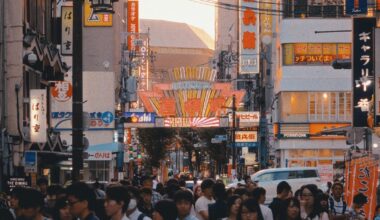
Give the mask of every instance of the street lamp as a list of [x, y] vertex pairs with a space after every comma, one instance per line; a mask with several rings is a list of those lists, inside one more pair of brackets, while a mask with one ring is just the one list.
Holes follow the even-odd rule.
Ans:
[[116, 12], [113, 9], [113, 3], [119, 1], [117, 0], [90, 0], [91, 2], [91, 8], [93, 8], [93, 13], [112, 13], [112, 14]]

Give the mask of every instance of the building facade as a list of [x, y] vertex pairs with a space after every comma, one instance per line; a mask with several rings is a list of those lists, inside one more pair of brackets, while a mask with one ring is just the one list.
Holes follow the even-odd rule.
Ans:
[[351, 87], [351, 69], [333, 69], [332, 62], [336, 59], [351, 59], [351, 33], [352, 25], [351, 18], [344, 15], [343, 6], [340, 2], [329, 3], [325, 2], [302, 2], [282, 1], [277, 3], [284, 4], [284, 15], [278, 19], [278, 32], [279, 38], [276, 44], [276, 50], [274, 80], [275, 92], [272, 115], [274, 130], [271, 154], [276, 157], [277, 167], [293, 167], [298, 166], [317, 167], [324, 171], [320, 174], [332, 181], [334, 175], [339, 176], [343, 174], [344, 154], [349, 147], [344, 136], [332, 135], [326, 136], [320, 135], [322, 131], [350, 126], [352, 118]]

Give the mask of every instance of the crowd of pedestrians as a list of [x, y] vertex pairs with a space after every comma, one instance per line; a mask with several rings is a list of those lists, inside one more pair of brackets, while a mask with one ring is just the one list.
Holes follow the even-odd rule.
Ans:
[[[99, 220], [151, 220], [264, 220], [358, 220], [370, 219], [380, 220], [380, 215], [367, 217], [360, 211], [363, 205], [368, 202], [367, 197], [362, 194], [354, 195], [353, 204], [350, 208], [344, 200], [343, 193], [344, 185], [338, 181], [334, 183], [326, 193], [313, 184], [307, 184], [298, 189], [294, 189], [285, 181], [279, 183], [277, 187], [277, 195], [269, 204], [265, 204], [266, 198], [266, 190], [255, 183], [249, 178], [245, 178], [245, 184], [240, 184], [236, 187], [226, 188], [222, 180], [205, 179], [199, 185], [195, 184], [192, 189], [186, 188], [185, 180], [170, 179], [165, 185], [161, 183], [154, 185], [152, 177], [144, 177], [138, 186], [134, 186], [128, 181], [123, 181], [109, 185], [104, 190], [98, 182], [91, 185], [81, 182], [74, 183], [66, 188], [59, 185], [49, 185], [45, 179], [38, 180], [38, 189], [17, 187], [12, 190], [9, 195], [0, 194], [0, 220], [7, 220]], [[380, 214], [380, 207], [375, 210]]]

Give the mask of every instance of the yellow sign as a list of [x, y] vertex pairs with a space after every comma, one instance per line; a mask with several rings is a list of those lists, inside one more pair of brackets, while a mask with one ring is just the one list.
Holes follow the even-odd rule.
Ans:
[[99, 13], [95, 14], [93, 13], [93, 9], [91, 8], [91, 4], [89, 0], [85, 0], [84, 9], [84, 25], [87, 27], [111, 27], [112, 25], [112, 14]]

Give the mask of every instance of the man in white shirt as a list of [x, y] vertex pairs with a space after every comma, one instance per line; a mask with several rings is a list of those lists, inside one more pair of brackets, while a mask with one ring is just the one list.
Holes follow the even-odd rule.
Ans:
[[127, 187], [128, 192], [131, 198], [129, 204], [128, 203], [128, 208], [126, 213], [128, 218], [131, 220], [151, 220], [151, 218], [142, 213], [137, 207], [137, 205], [139, 201], [139, 190], [136, 188], [132, 186], [128, 186], [130, 187]]
[[337, 182], [333, 184], [332, 189], [332, 194], [328, 200], [329, 205], [330, 215], [332, 220], [344, 220], [347, 218], [348, 212], [348, 208], [346, 202], [344, 201], [343, 194], [343, 184]]
[[273, 220], [273, 216], [272, 211], [269, 207], [265, 206], [264, 203], [266, 199], [266, 191], [265, 189], [261, 187], [256, 187], [252, 192], [253, 198], [258, 201], [263, 217], [264, 220]]
[[201, 187], [203, 194], [196, 202], [195, 206], [196, 216], [199, 220], [208, 220], [209, 215], [208, 214], [208, 205], [216, 202], [215, 201], [213, 198], [213, 190], [214, 181], [211, 179], [207, 179], [202, 182]]

